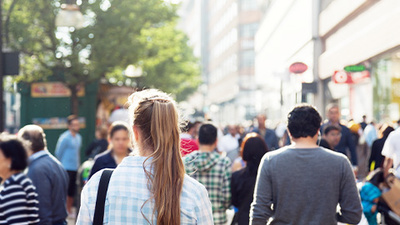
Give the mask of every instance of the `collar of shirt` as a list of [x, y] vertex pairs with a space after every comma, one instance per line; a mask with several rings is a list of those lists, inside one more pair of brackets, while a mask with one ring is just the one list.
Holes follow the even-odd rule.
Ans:
[[49, 151], [45, 150], [41, 150], [31, 155], [28, 160], [29, 160], [29, 164], [30, 163], [40, 157], [44, 155], [47, 155], [47, 152]]

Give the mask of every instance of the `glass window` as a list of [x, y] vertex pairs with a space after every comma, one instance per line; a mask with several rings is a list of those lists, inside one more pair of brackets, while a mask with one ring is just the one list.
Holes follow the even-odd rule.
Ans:
[[257, 32], [259, 23], [251, 23], [249, 24], [244, 24], [240, 26], [240, 37], [254, 37], [256, 32]]
[[255, 54], [253, 50], [245, 50], [247, 51], [242, 51], [240, 57], [240, 66], [241, 68], [252, 67], [254, 66], [255, 56]]
[[256, 10], [258, 9], [258, 5], [257, 0], [240, 0], [240, 10]]

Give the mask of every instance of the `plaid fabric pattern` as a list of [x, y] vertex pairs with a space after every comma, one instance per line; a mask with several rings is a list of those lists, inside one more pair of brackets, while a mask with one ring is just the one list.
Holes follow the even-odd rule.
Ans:
[[185, 168], [187, 173], [188, 174], [205, 186], [208, 192], [212, 206], [213, 216], [215, 225], [225, 224], [227, 222], [226, 213], [226, 209], [228, 209], [230, 205], [231, 192], [230, 191], [231, 166], [231, 162], [229, 158], [223, 157], [217, 152], [202, 152], [196, 151], [184, 157]]
[[[143, 163], [147, 157], [131, 156], [127, 156], [115, 170], [110, 181], [105, 204], [104, 224], [111, 224], [115, 225], [124, 224], [149, 224], [148, 220], [153, 224], [157, 224], [157, 219], [153, 212], [154, 205], [152, 201], [146, 202], [150, 197], [150, 193], [147, 186], [147, 179], [143, 167]], [[180, 200], [181, 214], [181, 224], [190, 225], [196, 224], [201, 225], [208, 225], [213, 224], [212, 217], [211, 204], [207, 194], [207, 190], [200, 184], [189, 176], [185, 175], [183, 187]], [[81, 194], [81, 206], [77, 220], [77, 225], [92, 225], [98, 186], [102, 171], [95, 174], [85, 186]], [[150, 163], [152, 159], [149, 159], [146, 164]]]

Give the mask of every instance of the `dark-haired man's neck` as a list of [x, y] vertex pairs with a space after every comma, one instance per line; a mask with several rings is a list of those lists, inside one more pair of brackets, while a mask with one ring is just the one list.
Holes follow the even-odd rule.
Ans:
[[309, 137], [292, 138], [292, 144], [291, 146], [295, 148], [315, 148], [320, 147], [316, 144], [318, 139], [318, 134], [317, 134], [313, 137]]
[[199, 151], [202, 152], [211, 152], [215, 150], [216, 146], [216, 144], [208, 145], [204, 145], [200, 144], [199, 147]]

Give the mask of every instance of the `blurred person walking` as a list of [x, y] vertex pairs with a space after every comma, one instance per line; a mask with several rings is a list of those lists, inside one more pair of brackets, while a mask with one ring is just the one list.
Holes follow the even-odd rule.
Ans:
[[198, 139], [199, 141], [199, 150], [191, 153], [185, 157], [183, 159], [185, 165], [186, 173], [198, 181], [206, 187], [212, 206], [212, 212], [215, 225], [225, 225], [227, 221], [226, 211], [230, 205], [231, 195], [230, 190], [231, 168], [231, 162], [229, 158], [222, 156], [216, 151], [217, 141], [217, 128], [211, 124], [204, 124], [200, 126]]
[[[179, 147], [179, 117], [175, 102], [168, 94], [152, 89], [133, 93], [129, 98], [130, 105], [129, 110], [132, 121], [134, 148], [138, 155], [125, 157], [118, 167], [113, 172], [108, 187], [104, 217], [104, 224], [191, 224], [208, 225], [213, 224], [211, 204], [204, 186], [185, 174], [184, 166], [181, 157]], [[81, 196], [81, 206], [77, 221], [77, 225], [89, 225], [93, 224], [93, 218], [99, 181], [102, 174], [100, 171], [94, 175], [84, 187]]]
[[185, 127], [183, 133], [181, 133], [180, 138], [180, 143], [181, 153], [182, 157], [194, 151], [197, 151], [199, 148], [198, 144], [195, 137], [196, 137], [198, 125], [201, 122], [197, 122], [193, 123], [189, 121]]
[[322, 138], [320, 142], [319, 146], [332, 150], [335, 150], [335, 146], [337, 146], [340, 141], [341, 137], [341, 128], [337, 126], [331, 125], [327, 125], [329, 126], [325, 126], [323, 131], [322, 134]]
[[381, 138], [375, 140], [372, 144], [371, 150], [371, 154], [369, 158], [369, 167], [370, 171], [373, 171], [378, 168], [383, 168], [383, 165], [385, 158], [382, 154], [382, 150], [387, 139], [389, 135], [395, 129], [387, 124], [383, 124], [379, 131], [380, 135]]
[[100, 126], [102, 127], [97, 127], [96, 130], [95, 134], [96, 140], [93, 141], [88, 147], [85, 152], [87, 157], [93, 159], [96, 155], [101, 153], [107, 150], [109, 144], [107, 139], [108, 131], [106, 127], [104, 126]]
[[[360, 221], [362, 214], [362, 209], [359, 195], [350, 163], [346, 156], [320, 147], [316, 145], [321, 122], [321, 117], [315, 108], [309, 105], [301, 105], [295, 107], [288, 115], [288, 131], [293, 144], [282, 148], [276, 151], [268, 152], [262, 159], [257, 177], [255, 191], [250, 213], [250, 225], [265, 225], [268, 221], [272, 224], [284, 224], [337, 225], [337, 222], [356, 224]], [[338, 203], [341, 208], [337, 213]]]
[[129, 128], [128, 127], [129, 125], [122, 121], [117, 121], [112, 123], [110, 127], [109, 135], [110, 149], [96, 156], [94, 160], [94, 163], [89, 176], [89, 179], [97, 172], [103, 169], [109, 168], [112, 169], [116, 168], [122, 161], [125, 157], [129, 155], [132, 151], [130, 147]]
[[349, 128], [340, 123], [340, 110], [338, 105], [334, 104], [329, 104], [326, 108], [328, 121], [321, 126], [321, 130], [324, 130], [325, 126], [329, 125], [340, 126], [341, 130], [341, 137], [338, 145], [334, 146], [335, 150], [346, 155], [349, 150], [350, 154], [350, 158], [353, 166], [353, 170], [356, 171], [358, 170], [357, 166], [358, 164], [356, 148], [356, 144], [357, 144], [353, 138], [353, 136]]
[[240, 136], [237, 132], [236, 126], [234, 125], [228, 125], [228, 133], [221, 138], [217, 143], [218, 151], [226, 153], [226, 155], [231, 161], [232, 163], [239, 155], [239, 140]]
[[27, 166], [27, 152], [22, 142], [18, 139], [12, 136], [0, 135], [0, 176], [2, 180], [0, 187], [0, 224], [8, 225], [19, 224], [35, 225], [39, 224], [38, 199], [38, 194], [36, 193], [36, 189], [33, 185], [31, 180], [23, 173]]
[[55, 155], [60, 161], [67, 172], [69, 176], [68, 192], [67, 203], [67, 209], [69, 216], [74, 217], [72, 210], [73, 205], [77, 187], [76, 183], [77, 173], [80, 163], [80, 150], [82, 142], [81, 135], [78, 133], [80, 128], [80, 123], [77, 116], [73, 115], [69, 115], [67, 119], [68, 126], [68, 130], [62, 133], [59, 138], [56, 146]]
[[385, 177], [389, 174], [389, 169], [393, 168], [394, 170], [394, 174], [398, 177], [400, 178], [400, 130], [398, 127], [397, 129], [390, 133], [387, 138], [383, 147], [382, 151], [382, 155], [386, 157], [383, 164], [383, 168]]
[[47, 143], [45, 134], [42, 128], [36, 125], [27, 125], [18, 131], [18, 136], [30, 142], [30, 149], [28, 150], [29, 164], [27, 176], [32, 180], [38, 194], [39, 206], [39, 216], [41, 225], [66, 225], [67, 212], [66, 207], [66, 203], [68, 183], [68, 174], [59, 161], [48, 152], [47, 147]]
[[255, 132], [261, 135], [264, 139], [266, 143], [269, 150], [274, 150], [279, 148], [279, 141], [277, 136], [274, 130], [267, 128], [265, 123], [266, 121], [266, 116], [262, 114], [261, 114], [257, 116], [258, 127], [253, 130], [253, 132]]
[[251, 202], [253, 201], [253, 196], [257, 173], [258, 169], [261, 159], [268, 150], [267, 146], [265, 142], [262, 137], [258, 134], [253, 132], [246, 135], [242, 143], [241, 150], [241, 154], [242, 158], [246, 163], [246, 167], [240, 170], [233, 173], [231, 180], [231, 193], [232, 205], [236, 207], [237, 211], [234, 217], [233, 225], [245, 225], [249, 224], [249, 215]]

